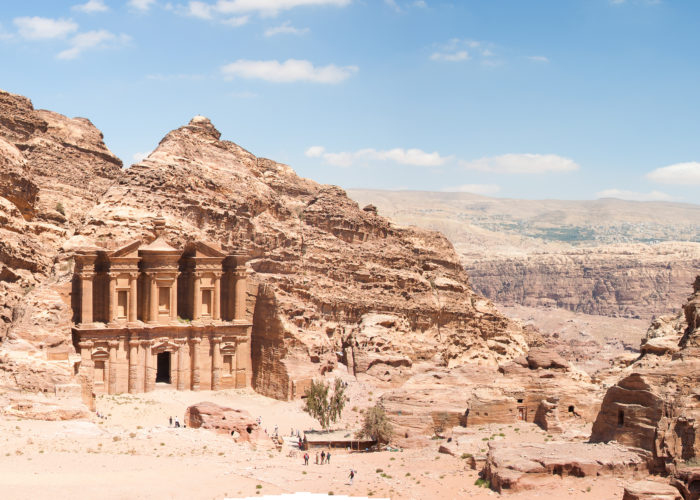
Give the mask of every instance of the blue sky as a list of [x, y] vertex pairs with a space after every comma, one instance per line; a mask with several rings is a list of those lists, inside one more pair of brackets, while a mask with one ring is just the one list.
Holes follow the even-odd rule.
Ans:
[[302, 176], [348, 188], [411, 189], [463, 191], [514, 198], [592, 199], [604, 196], [694, 202], [700, 179], [700, 3], [690, 0], [512, 0], [449, 1], [427, 0], [116, 0], [26, 1], [4, 4], [0, 17], [0, 88], [30, 97], [36, 107], [89, 118], [104, 132], [106, 144], [128, 165], [155, 147], [164, 134], [199, 114], [210, 117], [224, 137], [259, 155], [290, 164]]

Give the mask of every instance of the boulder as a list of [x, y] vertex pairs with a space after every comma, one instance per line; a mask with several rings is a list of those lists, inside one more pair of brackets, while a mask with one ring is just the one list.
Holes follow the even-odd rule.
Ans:
[[641, 480], [625, 486], [622, 500], [683, 500], [683, 498], [676, 488], [668, 484], [655, 481], [645, 480]]
[[187, 426], [195, 429], [200, 428], [213, 430], [218, 433], [231, 435], [238, 442], [268, 443], [272, 445], [271, 439], [260, 427], [254, 418], [245, 410], [228, 408], [209, 402], [201, 402], [187, 408], [185, 414], [184, 421]]

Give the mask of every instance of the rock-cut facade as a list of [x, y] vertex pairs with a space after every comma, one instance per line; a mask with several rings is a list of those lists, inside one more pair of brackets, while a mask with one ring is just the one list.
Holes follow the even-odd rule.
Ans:
[[[247, 280], [244, 253], [225, 254], [216, 245], [198, 241], [186, 243], [182, 250], [172, 247], [161, 235], [149, 244], [135, 241], [114, 250], [92, 247], [79, 249], [75, 255], [76, 264], [72, 297], [74, 315], [73, 342], [81, 358], [79, 370], [86, 394], [142, 393], [166, 386], [180, 390], [213, 390], [251, 386], [251, 338], [252, 324], [246, 317]], [[156, 221], [157, 233], [164, 221]]]

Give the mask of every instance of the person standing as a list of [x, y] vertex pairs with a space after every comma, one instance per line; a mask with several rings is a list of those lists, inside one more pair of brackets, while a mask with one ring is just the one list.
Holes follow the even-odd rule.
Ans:
[[330, 463], [330, 459], [331, 455], [330, 450], [329, 450], [326, 455], [326, 463], [328, 464]]
[[173, 423], [173, 419], [171, 415], [169, 418], [169, 426], [172, 427]]
[[352, 485], [355, 476], [355, 472], [352, 468], [350, 471], [349, 478], [349, 484]]
[[325, 450], [321, 452], [321, 464], [324, 464], [325, 460], [325, 455], [326, 457]]
[[308, 452], [304, 454], [304, 461], [306, 466], [308, 466], [309, 460], [309, 456]]
[[319, 454], [320, 453], [316, 452], [316, 455], [315, 462], [317, 466], [319, 463]]

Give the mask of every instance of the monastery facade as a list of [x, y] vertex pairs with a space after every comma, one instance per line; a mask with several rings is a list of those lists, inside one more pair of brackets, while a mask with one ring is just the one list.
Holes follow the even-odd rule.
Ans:
[[[157, 387], [169, 387], [181, 390], [203, 390], [247, 387], [251, 385], [251, 354], [250, 347], [252, 324], [246, 316], [247, 281], [245, 264], [247, 257], [242, 253], [226, 254], [214, 245], [198, 242], [188, 243], [182, 251], [172, 247], [159, 235], [152, 243], [144, 245], [138, 240], [112, 251], [98, 248], [86, 248], [76, 252], [76, 270], [73, 288], [75, 323], [73, 339], [81, 358], [81, 372], [95, 394], [138, 393], [151, 391]], [[162, 229], [163, 221], [157, 221]]]

